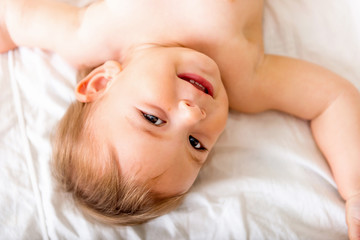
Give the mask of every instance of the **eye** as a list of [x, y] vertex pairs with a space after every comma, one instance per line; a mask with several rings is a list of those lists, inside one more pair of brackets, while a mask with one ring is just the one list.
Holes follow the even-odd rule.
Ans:
[[189, 141], [193, 148], [197, 150], [207, 150], [197, 139], [190, 135], [189, 137]]
[[159, 118], [153, 115], [145, 113], [142, 113], [145, 119], [154, 125], [159, 126], [165, 123], [166, 123], [166, 122]]

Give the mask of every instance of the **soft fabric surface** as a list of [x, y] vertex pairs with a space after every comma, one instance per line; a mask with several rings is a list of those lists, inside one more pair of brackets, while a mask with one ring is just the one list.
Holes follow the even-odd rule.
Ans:
[[[288, 115], [276, 112], [267, 112], [256, 115], [231, 113], [225, 130], [195, 184], [183, 203], [177, 210], [146, 224], [134, 227], [110, 227], [89, 221], [81, 214], [67, 194], [55, 190], [49, 166], [51, 154], [50, 136], [56, 123], [74, 97], [73, 90], [76, 80], [76, 72], [58, 56], [38, 49], [21, 48], [0, 56], [0, 199], [0, 239], [192, 239], [347, 239], [347, 227], [345, 222], [344, 203], [339, 194], [326, 161], [316, 147], [308, 123]], [[296, 57], [320, 64], [343, 76], [360, 88], [360, 2], [356, 0], [266, 0], [264, 28], [266, 52]]]

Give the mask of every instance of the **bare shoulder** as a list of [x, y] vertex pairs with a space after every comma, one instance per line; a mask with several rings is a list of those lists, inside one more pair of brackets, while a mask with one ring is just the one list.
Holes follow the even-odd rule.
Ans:
[[263, 42], [262, 24], [263, 16], [263, 0], [233, 0], [236, 14], [240, 14], [241, 26], [228, 36], [227, 44], [221, 48], [219, 46], [220, 57], [219, 65], [222, 71], [222, 78], [227, 91], [231, 108], [238, 111], [245, 112], [254, 112], [259, 111], [258, 105], [256, 103], [253, 98], [256, 86], [260, 70], [265, 58]]
[[80, 24], [77, 33], [76, 52], [76, 56], [72, 56], [72, 64], [80, 68], [97, 66], [110, 59], [116, 59], [118, 50], [118, 46], [110, 45], [118, 39], [114, 35], [121, 24], [117, 23], [114, 18], [114, 12], [108, 2], [108, 0], [100, 0], [92, 3], [83, 8], [80, 15]]
[[233, 43], [228, 44], [219, 59], [218, 64], [221, 70], [222, 79], [228, 95], [230, 108], [237, 111], [251, 113], [262, 111], [258, 107], [255, 95], [256, 96], [258, 91], [257, 86], [261, 81], [259, 77], [259, 71], [261, 71], [265, 55], [264, 54], [263, 46], [257, 42], [249, 41], [246, 39], [241, 39], [237, 40], [233, 40]]
[[[157, 0], [155, 5], [145, 0], [102, 0], [94, 3], [87, 8], [83, 18], [83, 22], [80, 31], [80, 38], [78, 51], [82, 52], [83, 59], [89, 59], [89, 65], [96, 65], [107, 59], [120, 60], [124, 56], [127, 46], [151, 42], [162, 43], [175, 42], [187, 47], [207, 53], [208, 49], [212, 49], [219, 45], [219, 50], [230, 41], [232, 46], [244, 52], [246, 46], [250, 46], [251, 58], [245, 60], [254, 62], [255, 48], [262, 48], [262, 18], [263, 0], [201, 0], [197, 1], [189, 0], [180, 1], [174, 0]], [[215, 58], [223, 58], [224, 54], [220, 56], [216, 53]], [[233, 49], [228, 51], [234, 53]]]
[[0, 53], [8, 51], [16, 47], [15, 43], [12, 40], [8, 32], [6, 22], [6, 6], [9, 1], [7, 0], [5, 0], [3, 4], [0, 4]]
[[262, 27], [263, 17], [264, 4], [263, 0], [242, 0], [244, 3], [244, 7], [248, 10], [246, 11], [247, 17], [247, 18], [244, 25], [243, 32], [247, 40], [255, 44], [262, 45], [263, 43]]

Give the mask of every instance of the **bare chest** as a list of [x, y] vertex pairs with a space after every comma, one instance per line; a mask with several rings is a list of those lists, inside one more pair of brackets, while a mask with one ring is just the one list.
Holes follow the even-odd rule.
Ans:
[[98, 48], [102, 54], [95, 54], [101, 57], [98, 64], [109, 59], [122, 60], [126, 55], [126, 50], [134, 46], [149, 43], [153, 43], [170, 46], [182, 46], [202, 52], [214, 59], [218, 64], [224, 77], [224, 81], [236, 81], [234, 75], [249, 75], [251, 70], [235, 74], [231, 72], [238, 72], [242, 69], [253, 69], [262, 47], [262, 22], [263, 0], [185, 0], [181, 1], [175, 0], [104, 0], [107, 11], [93, 11], [102, 12], [103, 16], [99, 16], [94, 19], [103, 19], [102, 21], [89, 24], [94, 35], [92, 49]]
[[263, 4], [263, 0], [184, 0], [180, 1], [176, 0], [106, 0], [104, 3], [108, 9], [103, 14], [103, 19], [106, 19], [107, 24], [103, 31], [111, 32], [113, 36], [110, 41], [130, 44], [134, 44], [153, 41], [169, 43], [174, 42], [182, 44], [191, 44], [195, 42], [218, 41], [225, 41], [229, 38], [240, 37], [244, 37], [253, 41], [259, 41], [258, 37], [253, 33], [261, 27], [261, 21]]

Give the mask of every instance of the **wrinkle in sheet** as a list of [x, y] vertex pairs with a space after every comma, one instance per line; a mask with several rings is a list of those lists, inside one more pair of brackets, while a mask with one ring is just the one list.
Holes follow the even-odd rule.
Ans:
[[26, 133], [23, 113], [22, 106], [20, 98], [19, 91], [16, 80], [15, 67], [14, 51], [8, 52], [9, 62], [9, 75], [11, 82], [11, 87], [13, 94], [13, 100], [15, 104], [16, 111], [20, 128], [22, 135], [22, 142], [23, 142], [22, 146], [25, 154], [26, 162], [29, 173], [31, 183], [33, 191], [36, 201], [37, 211], [39, 219], [39, 223], [43, 239], [48, 239], [47, 229], [45, 222], [45, 216], [39, 189], [38, 187], [38, 183], [34, 167], [31, 153], [29, 144]]

